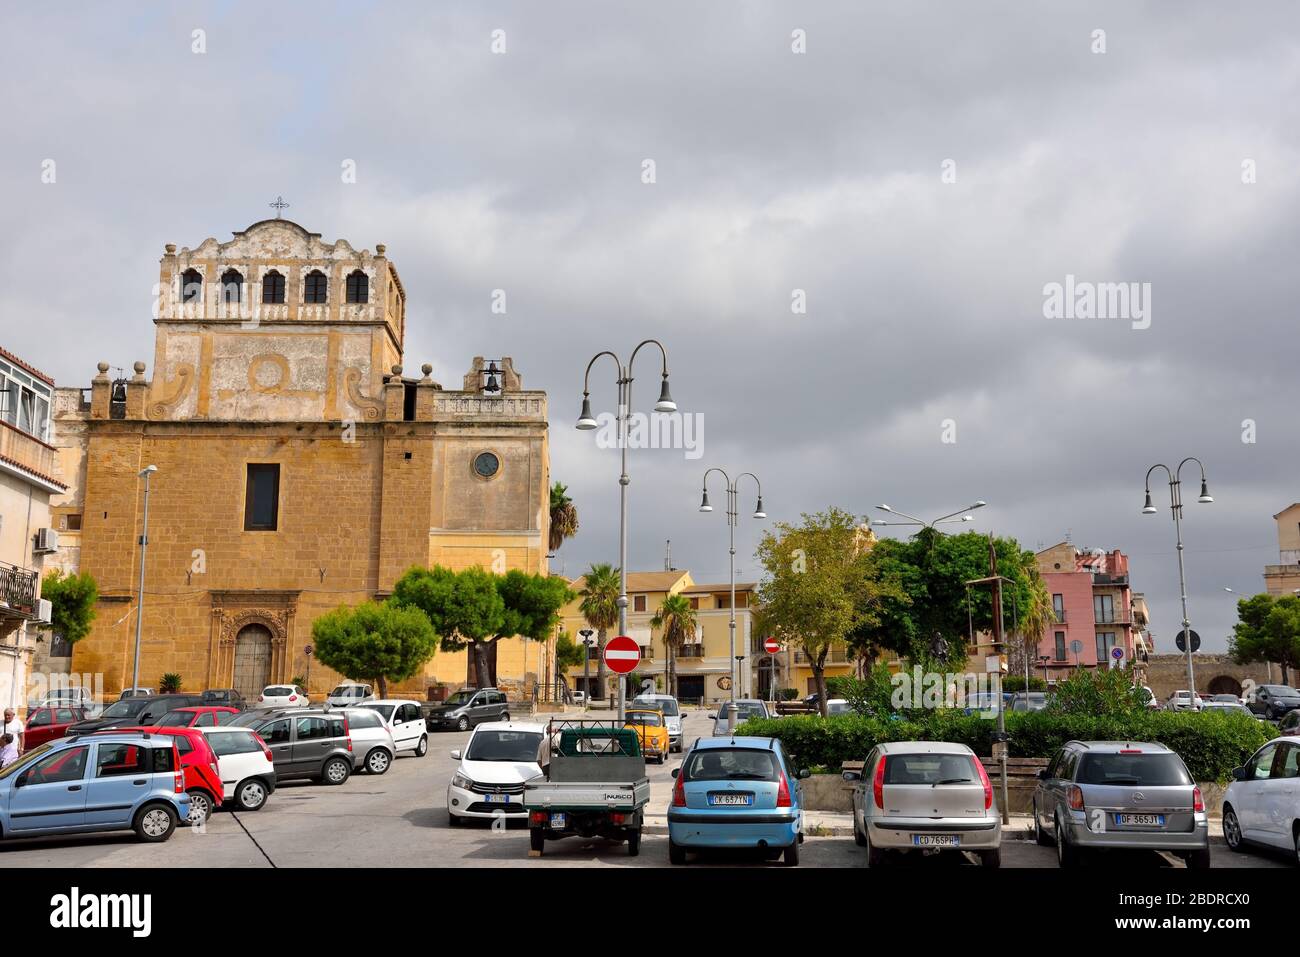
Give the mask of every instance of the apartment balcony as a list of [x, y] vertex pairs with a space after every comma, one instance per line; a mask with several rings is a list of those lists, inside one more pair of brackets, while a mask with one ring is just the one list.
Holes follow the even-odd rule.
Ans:
[[[35, 477], [44, 480], [41, 484], [49, 490], [64, 491], [54, 478], [57, 455], [56, 449], [26, 432], [6, 422], [0, 421], [0, 463], [21, 471], [29, 477]], [[51, 490], [50, 485], [56, 486]]]
[[[825, 657], [824, 665], [842, 665], [855, 663], [856, 658], [845, 649], [838, 649], [832, 648]], [[794, 661], [795, 665], [811, 666], [812, 662], [807, 654], [802, 651], [795, 651]]]
[[680, 659], [700, 659], [704, 657], [704, 645], [701, 643], [684, 644], [680, 649], [676, 657]]
[[1125, 627], [1131, 626], [1133, 622], [1131, 614], [1121, 613], [1115, 613], [1109, 616], [1097, 617], [1094, 623], [1097, 627], [1116, 625]]
[[1097, 572], [1092, 575], [1092, 583], [1094, 587], [1128, 587], [1129, 583], [1129, 577], [1127, 574], [1119, 575], [1114, 575], [1106, 573]]
[[15, 619], [27, 620], [35, 617], [39, 582], [39, 575], [36, 571], [0, 562], [0, 622]]

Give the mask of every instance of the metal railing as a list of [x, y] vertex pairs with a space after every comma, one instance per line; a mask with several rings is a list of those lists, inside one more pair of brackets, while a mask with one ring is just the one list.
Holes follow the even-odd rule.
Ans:
[[0, 599], [10, 607], [29, 615], [35, 613], [38, 579], [38, 575], [36, 571], [0, 562]]

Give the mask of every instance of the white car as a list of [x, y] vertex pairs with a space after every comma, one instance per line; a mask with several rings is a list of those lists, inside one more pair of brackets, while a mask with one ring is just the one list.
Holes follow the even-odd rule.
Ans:
[[447, 789], [447, 806], [450, 826], [456, 826], [465, 818], [491, 819], [501, 815], [523, 817], [524, 782], [541, 774], [540, 758], [547, 727], [541, 724], [505, 721], [484, 723], [475, 727], [464, 750], [452, 750], [449, 755], [460, 762]]
[[266, 686], [253, 704], [253, 708], [262, 709], [306, 707], [310, 704], [307, 692], [299, 686], [291, 684], [275, 684]]
[[218, 771], [223, 785], [223, 806], [234, 806], [243, 811], [259, 811], [276, 787], [276, 777], [272, 753], [260, 736], [247, 727], [218, 726], [200, 728], [218, 759]]
[[668, 728], [670, 740], [670, 751], [679, 753], [683, 751], [682, 730], [682, 719], [680, 706], [676, 698], [670, 695], [662, 694], [644, 694], [634, 698], [629, 707], [647, 706], [659, 709], [664, 713]]
[[372, 775], [382, 775], [389, 769], [396, 755], [396, 747], [393, 735], [380, 715], [366, 707], [332, 709], [331, 713], [341, 713], [347, 717], [347, 725], [353, 756], [353, 770], [363, 770]]
[[1203, 709], [1203, 700], [1199, 694], [1180, 689], [1173, 692], [1166, 702], [1166, 710], [1175, 711], [1181, 711], [1190, 710], [1199, 711]]
[[372, 700], [374, 696], [371, 685], [348, 682], [337, 685], [327, 696], [326, 703], [332, 707], [353, 707]]
[[1241, 851], [1248, 842], [1290, 851], [1294, 862], [1300, 863], [1300, 796], [1296, 792], [1295, 784], [1300, 774], [1300, 742], [1289, 738], [1278, 738], [1262, 746], [1244, 766], [1234, 769], [1231, 782], [1224, 796], [1222, 807], [1222, 823], [1225, 842], [1232, 851]]
[[365, 702], [361, 707], [374, 711], [379, 715], [392, 735], [397, 753], [410, 752], [421, 758], [427, 754], [428, 746], [427, 726], [418, 702], [400, 699], [378, 699]]

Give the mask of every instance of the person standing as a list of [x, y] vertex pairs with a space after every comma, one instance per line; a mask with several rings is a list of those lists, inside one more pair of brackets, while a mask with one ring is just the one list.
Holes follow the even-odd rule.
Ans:
[[0, 734], [6, 734], [12, 736], [12, 741], [19, 754], [23, 752], [24, 728], [22, 722], [17, 719], [14, 708], [5, 708], [3, 719], [3, 725], [0, 729]]

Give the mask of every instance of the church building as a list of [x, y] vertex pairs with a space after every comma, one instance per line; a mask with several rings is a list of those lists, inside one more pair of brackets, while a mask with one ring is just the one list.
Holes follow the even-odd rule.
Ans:
[[[546, 572], [549, 471], [546, 394], [525, 390], [510, 358], [476, 359], [456, 389], [434, 382], [427, 363], [419, 376], [403, 371], [407, 294], [384, 245], [358, 250], [342, 239], [330, 243], [289, 220], [269, 218], [221, 242], [208, 238], [192, 249], [168, 244], [162, 258], [155, 313], [156, 343], [151, 376], [144, 362], [116, 376], [104, 361], [88, 390], [62, 390], [53, 426], [68, 492], [51, 503], [77, 527], [75, 558], [62, 564], [94, 575], [101, 594], [93, 632], [74, 646], [70, 672], [101, 673], [108, 696], [131, 684], [147, 480], [148, 506], [140, 685], [156, 688], [163, 673], [178, 673], [185, 691], [232, 686], [254, 698], [266, 684], [303, 679], [319, 694], [341, 678], [308, 655], [313, 619], [330, 609], [388, 596], [397, 578], [413, 564]], [[536, 642], [513, 639], [497, 643], [496, 682], [517, 694], [529, 694], [546, 651]], [[397, 687], [405, 695], [463, 686], [472, 675], [466, 654], [439, 651], [420, 676]]]

